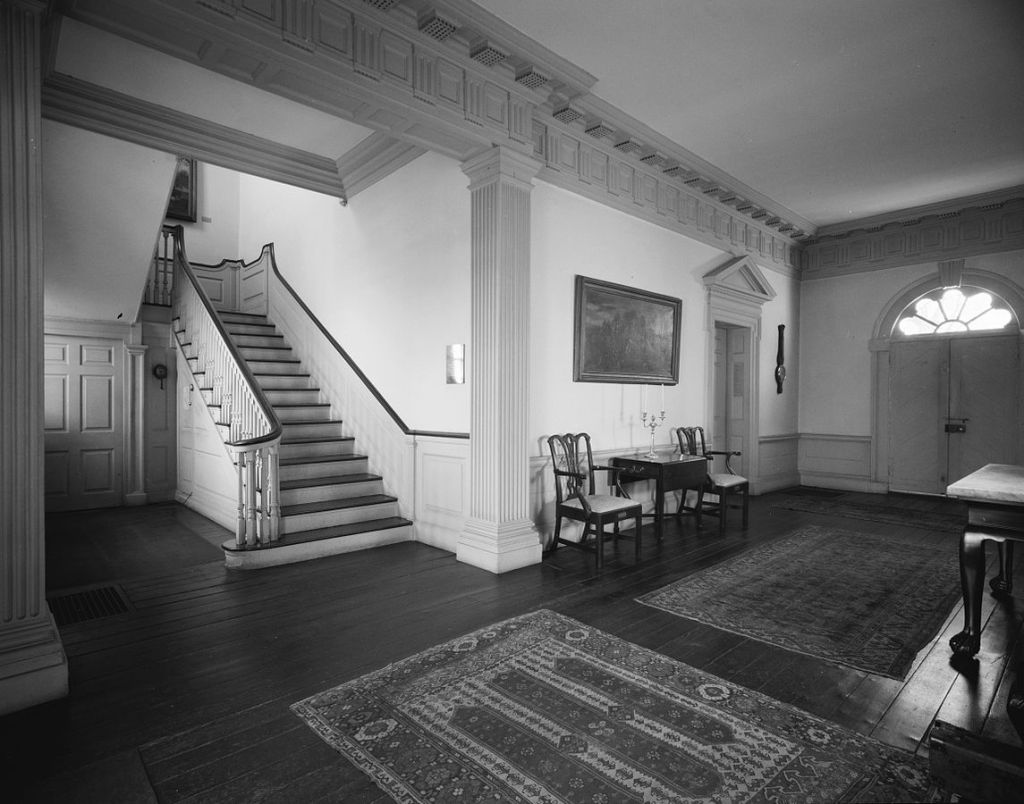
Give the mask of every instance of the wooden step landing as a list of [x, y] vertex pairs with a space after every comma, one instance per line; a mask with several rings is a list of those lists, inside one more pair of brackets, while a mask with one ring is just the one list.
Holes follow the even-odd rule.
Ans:
[[253, 569], [299, 562], [401, 542], [413, 540], [412, 522], [400, 517], [386, 517], [378, 519], [283, 535], [277, 542], [257, 548], [238, 548], [233, 538], [222, 544], [226, 567], [237, 569]]

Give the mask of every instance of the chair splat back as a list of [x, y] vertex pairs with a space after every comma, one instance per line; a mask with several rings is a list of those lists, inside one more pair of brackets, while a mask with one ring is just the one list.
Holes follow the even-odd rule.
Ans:
[[[640, 552], [641, 504], [628, 498], [617, 479], [618, 467], [594, 465], [590, 435], [586, 433], [553, 434], [547, 439], [551, 455], [556, 494], [555, 511], [555, 528], [550, 550], [555, 550], [560, 543], [596, 552], [598, 569], [603, 563], [605, 528], [608, 524], [614, 527], [614, 538], [617, 543], [619, 521], [632, 518], [635, 522], [635, 552], [638, 559]], [[583, 522], [584, 526], [580, 541], [562, 538], [561, 533], [562, 518]], [[598, 493], [595, 478], [597, 470], [609, 472], [609, 493]]]
[[[696, 508], [702, 512], [718, 516], [720, 531], [724, 531], [730, 495], [739, 494], [743, 518], [743, 528], [748, 525], [749, 483], [747, 479], [737, 474], [731, 466], [731, 458], [743, 454], [736, 451], [708, 450], [704, 430], [701, 426], [675, 428], [681, 454], [702, 456], [708, 459], [709, 472], [703, 488], [698, 495]], [[716, 472], [711, 467], [715, 456], [724, 457], [725, 472]], [[686, 505], [685, 493], [679, 507], [680, 514], [685, 510], [693, 512], [693, 508]], [[717, 502], [706, 500], [705, 495], [717, 496]]]

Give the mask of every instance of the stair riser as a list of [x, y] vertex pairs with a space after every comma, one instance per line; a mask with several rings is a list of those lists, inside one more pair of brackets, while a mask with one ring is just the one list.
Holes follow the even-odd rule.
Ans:
[[294, 406], [285, 407], [275, 405], [275, 411], [279, 420], [283, 423], [301, 421], [328, 421], [331, 417], [331, 409], [329, 405]]
[[226, 328], [228, 329], [230, 335], [234, 336], [247, 335], [273, 335], [278, 334], [275, 326], [271, 325], [243, 324], [234, 323], [236, 324], [228, 324]]
[[256, 347], [240, 346], [238, 350], [242, 357], [247, 361], [262, 361], [287, 360], [294, 359], [295, 356], [290, 347], [282, 348]]
[[[320, 403], [320, 392], [316, 389], [303, 388], [295, 389], [285, 389], [281, 390], [273, 389], [269, 389], [264, 386], [264, 390], [267, 398], [272, 405], [300, 405], [305, 404], [312, 405]], [[265, 385], [261, 382], [261, 386]]]
[[283, 362], [271, 360], [248, 360], [247, 362], [251, 371], [255, 374], [273, 374], [296, 375], [305, 373], [301, 363], [295, 362]]
[[284, 376], [276, 376], [265, 375], [256, 378], [263, 390], [298, 390], [307, 389], [310, 381], [309, 377], [300, 375]]
[[219, 316], [223, 323], [234, 325], [239, 324], [245, 325], [260, 324], [265, 325], [269, 323], [266, 316], [262, 315], [252, 315], [228, 311], [220, 311]]
[[301, 444], [281, 444], [279, 453], [281, 458], [310, 458], [329, 457], [343, 455], [350, 455], [354, 453], [354, 440], [347, 440], [339, 442], [335, 441], [316, 442]]
[[232, 333], [231, 336], [237, 346], [241, 348], [250, 348], [263, 347], [270, 348], [286, 346], [282, 337], [278, 336], [277, 337], [267, 334], [236, 334]]
[[381, 480], [373, 480], [371, 481], [347, 483], [320, 486], [298, 489], [286, 489], [281, 491], [281, 504], [287, 506], [336, 499], [345, 499], [383, 493], [383, 484]]
[[319, 421], [307, 423], [298, 423], [282, 422], [283, 431], [285, 439], [294, 438], [335, 438], [343, 435], [341, 422], [335, 421]]
[[345, 509], [340, 509], [281, 517], [281, 529], [283, 533], [288, 534], [298, 533], [302, 531], [353, 523], [382, 518], [399, 516], [398, 502], [391, 502]]
[[368, 461], [365, 457], [358, 460], [336, 461], [327, 461], [307, 464], [285, 465], [280, 466], [279, 474], [282, 481], [309, 479], [341, 475], [366, 473], [368, 469]]

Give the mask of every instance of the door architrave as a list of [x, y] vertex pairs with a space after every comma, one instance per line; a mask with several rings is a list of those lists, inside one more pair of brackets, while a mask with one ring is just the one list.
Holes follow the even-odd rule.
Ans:
[[[890, 431], [889, 402], [891, 386], [891, 344], [900, 338], [892, 333], [900, 316], [909, 304], [924, 294], [948, 286], [949, 263], [940, 263], [938, 271], [913, 282], [891, 298], [882, 310], [875, 324], [870, 342], [872, 387], [871, 464], [873, 491], [889, 492]], [[960, 284], [984, 288], [1000, 296], [1015, 314], [1024, 354], [1024, 293], [1022, 288], [1004, 276], [983, 270], [963, 268], [956, 273]], [[1024, 364], [1018, 367], [1018, 386], [1019, 398], [1024, 399]], [[1019, 455], [1024, 455], [1024, 421], [1016, 433]]]
[[[761, 337], [761, 317], [763, 305], [777, 295], [760, 268], [749, 256], [733, 258], [704, 275], [703, 282], [707, 290], [705, 382], [705, 395], [706, 427], [712, 427], [714, 405], [715, 329], [718, 324], [737, 327], [743, 330], [749, 359], [745, 379], [747, 391], [746, 428], [748, 439], [744, 452], [746, 475], [752, 493], [757, 494], [759, 478], [759, 348]], [[719, 434], [709, 431], [709, 441], [714, 445]]]

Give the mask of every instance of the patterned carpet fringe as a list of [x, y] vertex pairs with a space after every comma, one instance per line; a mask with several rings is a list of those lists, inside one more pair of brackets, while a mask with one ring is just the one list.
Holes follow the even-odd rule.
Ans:
[[370, 777], [398, 802], [681, 802], [756, 802], [933, 801], [945, 794], [930, 782], [925, 761], [558, 614], [543, 610], [492, 625], [294, 704], [292, 709], [330, 745]]

